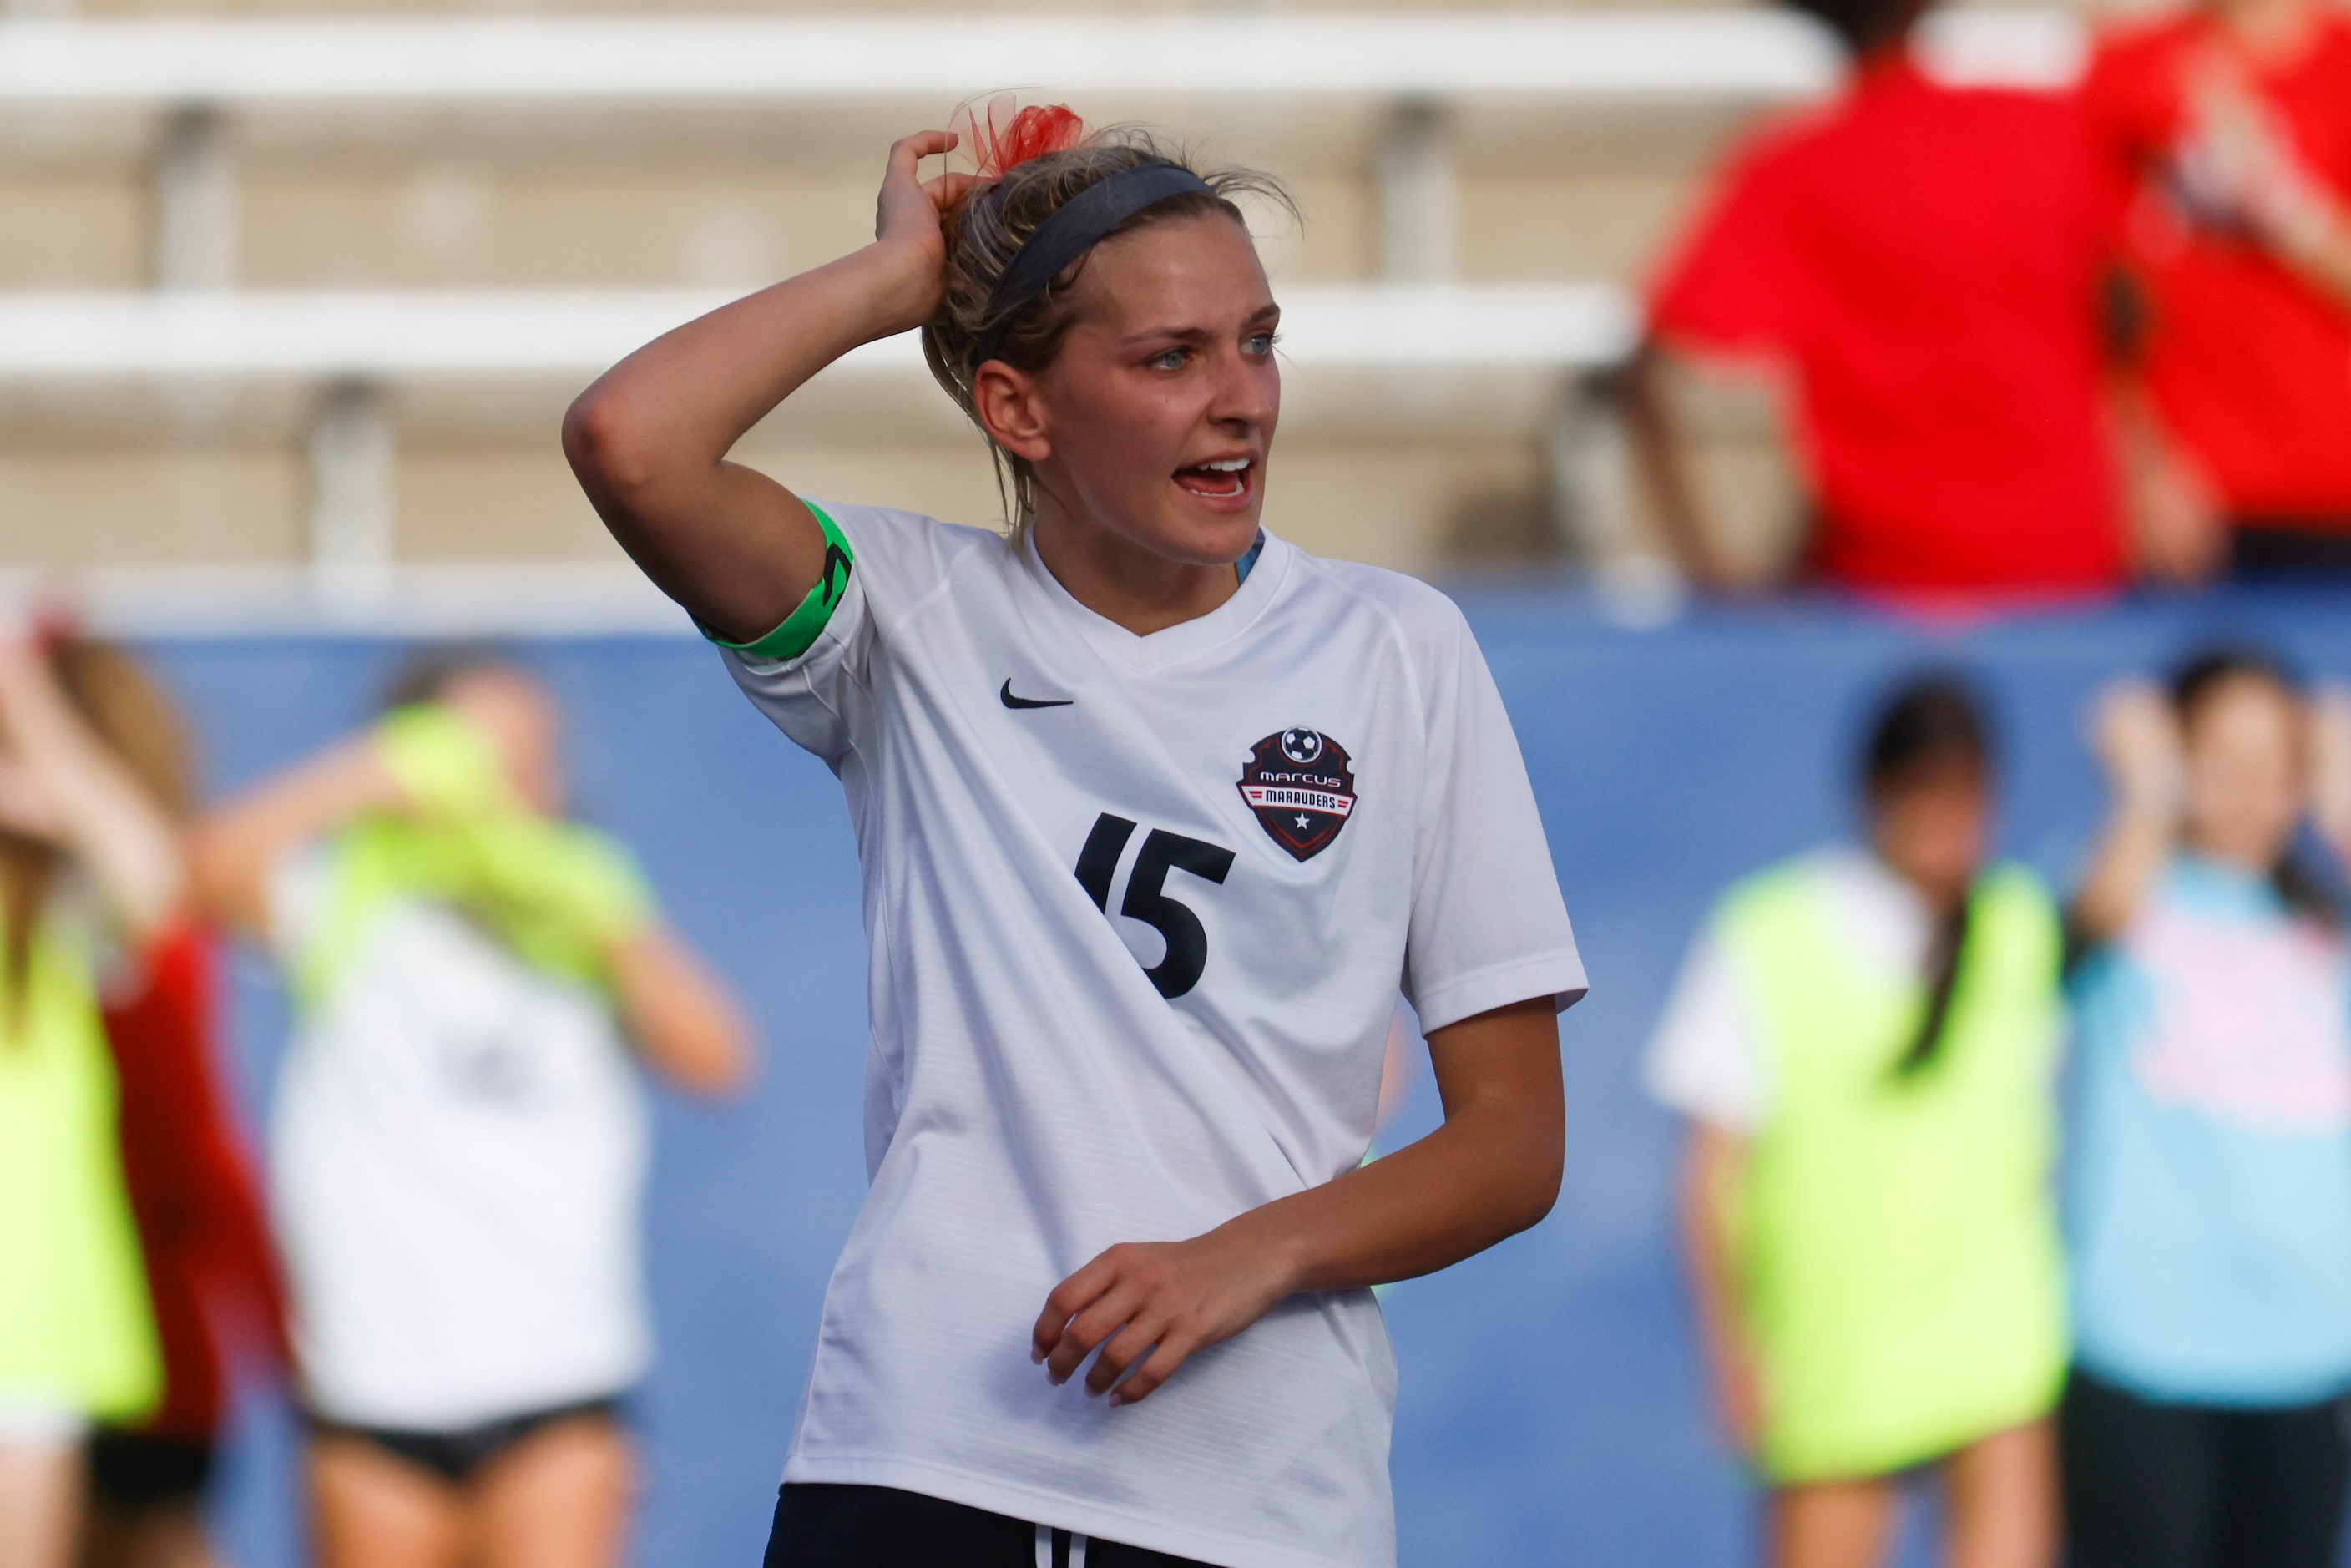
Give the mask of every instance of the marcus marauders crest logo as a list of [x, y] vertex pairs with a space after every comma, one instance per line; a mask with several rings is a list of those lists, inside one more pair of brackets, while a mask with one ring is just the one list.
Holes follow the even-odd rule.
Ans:
[[1335, 741], [1312, 729], [1295, 727], [1256, 742], [1238, 786], [1248, 804], [1273, 841], [1301, 862], [1331, 845], [1348, 821], [1358, 799], [1347, 751]]

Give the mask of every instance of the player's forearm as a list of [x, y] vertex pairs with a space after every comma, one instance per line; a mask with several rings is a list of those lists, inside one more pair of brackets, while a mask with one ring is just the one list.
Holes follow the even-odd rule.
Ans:
[[2094, 945], [2112, 939], [2128, 925], [2171, 852], [2176, 813], [2167, 801], [2128, 796], [2116, 801], [2097, 843], [2072, 908], [2073, 925], [2082, 938]]
[[859, 346], [919, 326], [925, 298], [925, 258], [908, 246], [877, 244], [741, 299], [675, 329], [628, 356], [583, 392], [566, 413], [563, 449], [582, 487], [617, 540], [659, 586], [716, 630], [746, 639], [764, 633], [794, 607], [823, 571], [826, 542], [812, 517], [774, 482], [725, 460], [743, 434], [825, 367]]
[[1693, 1125], [1685, 1163], [1681, 1197], [1684, 1237], [1702, 1335], [1709, 1356], [1718, 1368], [1744, 1357], [1744, 1334], [1740, 1325], [1738, 1272], [1728, 1213], [1743, 1174], [1746, 1155], [1745, 1141], [1708, 1125]]
[[657, 925], [611, 945], [608, 956], [622, 1019], [628, 1034], [652, 1066], [690, 1092], [712, 1097], [738, 1089], [749, 1071], [752, 1059], [751, 1030], [738, 1004], [724, 986], [684, 943], [665, 927]]
[[2257, 223], [2266, 235], [2269, 248], [2280, 262], [2344, 310], [2351, 310], [2351, 208], [2320, 185], [2305, 179], [2293, 182], [2286, 191], [2260, 207]]
[[183, 891], [184, 869], [177, 831], [163, 813], [77, 714], [39, 655], [20, 647], [0, 661], [0, 707], [21, 759], [56, 805], [60, 832], [115, 918], [131, 936], [142, 937], [165, 921]]
[[1321, 1187], [1270, 1205], [1230, 1223], [1239, 1236], [1256, 1235], [1282, 1265], [1289, 1291], [1354, 1289], [1439, 1271], [1532, 1226], [1548, 1213], [1558, 1192], [1561, 1143], [1556, 1120], [1546, 1129], [1541, 1115], [1491, 1113], [1457, 1118], [1420, 1141]]
[[1660, 530], [1682, 573], [1703, 587], [1722, 587], [1729, 579], [1712, 541], [1712, 535], [1687, 461], [1687, 442], [1663, 384], [1664, 350], [1651, 343], [1643, 347], [1625, 371], [1623, 410], [1633, 461], [1650, 494]]
[[821, 370], [854, 348], [920, 326], [935, 265], [909, 246], [876, 242], [830, 263], [754, 293], [675, 329], [626, 357], [591, 385], [572, 405], [565, 431], [574, 463], [624, 499], [715, 468], [747, 430]]
[[[1290, 1291], [1352, 1289], [1433, 1272], [1468, 1258], [1541, 1220], [1557, 1198], [1563, 1160], [1564, 1120], [1554, 1014], [1547, 999], [1507, 1009], [1454, 1027], [1474, 1032], [1468, 1040], [1449, 1040], [1440, 1030], [1431, 1046], [1447, 1101], [1447, 1121], [1429, 1135], [1327, 1184], [1244, 1214], [1223, 1228], [1271, 1258]], [[1474, 1071], [1447, 1061], [1448, 1050], [1475, 1052]]]
[[66, 815], [68, 837], [76, 854], [122, 934], [142, 942], [170, 921], [187, 887], [186, 867], [177, 831], [138, 785], [118, 768], [98, 768], [78, 774]]
[[371, 735], [345, 741], [281, 774], [209, 815], [191, 836], [190, 865], [193, 888], [200, 904], [213, 915], [258, 936], [266, 926], [266, 885], [272, 868], [298, 845], [324, 835], [360, 814], [402, 808], [406, 800]]

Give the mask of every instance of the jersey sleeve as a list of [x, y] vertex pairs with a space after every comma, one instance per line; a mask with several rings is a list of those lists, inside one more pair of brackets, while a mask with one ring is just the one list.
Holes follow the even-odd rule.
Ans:
[[1770, 1091], [1768, 1056], [1757, 1022], [1749, 986], [1718, 936], [1708, 930], [1692, 945], [1649, 1045], [1643, 1072], [1650, 1094], [1664, 1105], [1695, 1120], [1740, 1134], [1751, 1134], [1761, 1127], [1767, 1113]]
[[1423, 696], [1427, 734], [1416, 843], [1413, 904], [1407, 936], [1405, 992], [1427, 1031], [1499, 1007], [1544, 996], [1562, 1009], [1584, 994], [1587, 983], [1518, 742], [1488, 665], [1459, 613], [1446, 604], [1447, 625], [1429, 641]]
[[[730, 672], [749, 700], [793, 741], [828, 763], [836, 762], [853, 747], [871, 700], [877, 644], [898, 617], [944, 582], [959, 537], [972, 532], [914, 515], [881, 508], [808, 503], [829, 524], [827, 574], [838, 569], [846, 576], [805, 648], [780, 658], [761, 651], [771, 640], [743, 646], [719, 644]], [[793, 621], [810, 613], [805, 603]], [[814, 601], [828, 586], [820, 582]]]
[[1690, 351], [1743, 355], [1775, 355], [1794, 352], [1807, 313], [1807, 301], [1818, 286], [1816, 271], [1802, 257], [1790, 184], [1767, 148], [1739, 157], [1727, 168], [1691, 226], [1651, 285], [1647, 301], [1651, 334], [1670, 346]]

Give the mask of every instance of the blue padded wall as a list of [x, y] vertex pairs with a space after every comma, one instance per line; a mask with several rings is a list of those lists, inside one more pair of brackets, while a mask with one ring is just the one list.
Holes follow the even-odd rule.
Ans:
[[[1615, 626], [1570, 594], [1463, 593], [1516, 722], [1595, 988], [1562, 1021], [1572, 1129], [1566, 1188], [1545, 1225], [1467, 1264], [1386, 1296], [1403, 1375], [1394, 1459], [1404, 1563], [1433, 1568], [1474, 1562], [1698, 1568], [1744, 1562], [1752, 1505], [1708, 1428], [1671, 1233], [1672, 1124], [1638, 1092], [1636, 1060], [1693, 925], [1727, 879], [1846, 830], [1851, 735], [1871, 694], [1896, 672], [1930, 661], [1977, 672], [1998, 701], [2008, 744], [2006, 851], [2062, 878], [2095, 819], [2098, 786], [2079, 738], [2086, 696], [2118, 672], [2157, 667], [2199, 639], [2259, 632], [2319, 672], [2351, 675], [2351, 601], [2307, 594], [2145, 601], [2085, 612], [1925, 626], [1826, 605], [1700, 611], [1651, 630]], [[837, 786], [743, 703], [710, 653], [685, 637], [538, 639], [522, 649], [569, 705], [580, 810], [636, 844], [677, 922], [747, 995], [764, 1033], [766, 1066], [747, 1098], [715, 1111], [661, 1097], [646, 1228], [663, 1354], [638, 1406], [648, 1472], [635, 1560], [650, 1565], [756, 1563], [825, 1279], [862, 1192], [859, 1114], [864, 1020], [857, 870]], [[151, 650], [200, 722], [214, 787], [235, 788], [358, 722], [400, 647], [376, 639], [256, 637], [159, 642]], [[246, 1408], [221, 1512], [245, 1568], [287, 1568], [301, 1560], [289, 1463], [291, 1425], [273, 1397]], [[258, 1117], [284, 1020], [266, 974], [248, 957], [234, 970], [235, 1065]], [[1391, 1144], [1431, 1125], [1437, 1111], [1424, 1068]]]

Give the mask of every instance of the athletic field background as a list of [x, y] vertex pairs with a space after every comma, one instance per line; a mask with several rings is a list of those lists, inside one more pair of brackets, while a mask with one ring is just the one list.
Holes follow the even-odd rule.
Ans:
[[[1871, 695], [1895, 674], [1928, 663], [1975, 672], [1996, 700], [2007, 745], [2004, 852], [2061, 879], [2076, 861], [2102, 803], [2080, 734], [2085, 700], [2106, 678], [2162, 664], [2197, 641], [2261, 634], [2316, 674], [2351, 677], [2351, 599], [2289, 594], [2144, 601], [2089, 612], [1926, 624], [1818, 604], [1701, 610], [1647, 629], [1615, 622], [1577, 595], [1462, 590], [1522, 743], [1594, 990], [1562, 1019], [1570, 1111], [1567, 1176], [1557, 1208], [1541, 1227], [1445, 1274], [1396, 1286], [1384, 1301], [1402, 1373], [1393, 1461], [1403, 1563], [1420, 1568], [1480, 1563], [1726, 1568], [1746, 1562], [1752, 1501], [1708, 1427], [1673, 1234], [1673, 1124], [1640, 1093], [1636, 1062], [1691, 929], [1725, 881], [1847, 828], [1852, 736]], [[865, 1186], [860, 1121], [866, 1017], [857, 865], [837, 784], [740, 697], [712, 652], [683, 634], [535, 639], [515, 644], [567, 703], [579, 810], [636, 845], [675, 921], [743, 992], [758, 1021], [764, 1065], [747, 1097], [713, 1110], [659, 1092], [646, 1234], [660, 1359], [634, 1404], [646, 1460], [634, 1561], [650, 1568], [755, 1568], [827, 1275]], [[198, 722], [212, 788], [235, 789], [360, 720], [403, 645], [383, 638], [266, 635], [168, 640], [148, 645]], [[246, 1410], [220, 1506], [240, 1568], [292, 1568], [302, 1562], [287, 1416], [274, 1399]], [[284, 1025], [273, 983], [249, 953], [232, 966], [235, 1063], [252, 1114], [261, 1115]], [[1390, 1146], [1431, 1126], [1437, 1113], [1424, 1060]]]

